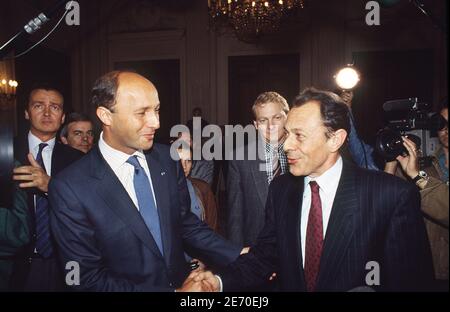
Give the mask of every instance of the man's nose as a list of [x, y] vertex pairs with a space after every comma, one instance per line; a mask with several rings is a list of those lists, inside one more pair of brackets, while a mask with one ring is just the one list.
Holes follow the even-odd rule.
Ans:
[[160, 125], [159, 118], [156, 114], [147, 114], [147, 118], [146, 123], [149, 127], [157, 129], [159, 129]]
[[50, 106], [44, 106], [44, 115], [48, 116], [49, 114], [50, 116]]
[[288, 133], [284, 143], [284, 151], [287, 152], [291, 150], [292, 150], [292, 136], [289, 134]]

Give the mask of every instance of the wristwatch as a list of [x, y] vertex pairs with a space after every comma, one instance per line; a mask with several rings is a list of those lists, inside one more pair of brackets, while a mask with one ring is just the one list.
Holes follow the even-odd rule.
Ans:
[[420, 170], [417, 176], [412, 179], [412, 183], [413, 182], [417, 185], [418, 182], [423, 179], [423, 180], [427, 181], [428, 179], [428, 174], [424, 171]]

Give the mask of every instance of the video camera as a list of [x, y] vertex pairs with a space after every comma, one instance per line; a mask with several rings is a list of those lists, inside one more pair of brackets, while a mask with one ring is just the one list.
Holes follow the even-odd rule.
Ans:
[[431, 148], [432, 144], [429, 144], [431, 141], [430, 131], [437, 131], [443, 129], [446, 125], [446, 121], [439, 113], [431, 113], [431, 109], [427, 103], [419, 102], [417, 97], [407, 99], [386, 101], [383, 105], [383, 111], [401, 118], [394, 118], [389, 120], [387, 126], [378, 132], [376, 139], [376, 143], [375, 147], [378, 153], [388, 161], [393, 161], [398, 155], [408, 155], [407, 151], [403, 144], [402, 136], [407, 135], [417, 146], [427, 153]]

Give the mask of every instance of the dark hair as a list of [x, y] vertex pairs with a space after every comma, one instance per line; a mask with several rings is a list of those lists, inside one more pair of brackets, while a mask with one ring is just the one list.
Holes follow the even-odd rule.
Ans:
[[328, 129], [327, 136], [329, 138], [331, 134], [339, 129], [344, 129], [350, 135], [350, 125], [349, 110], [347, 106], [337, 94], [331, 92], [319, 90], [312, 87], [304, 90], [293, 100], [293, 108], [299, 107], [311, 101], [319, 103], [323, 125]]
[[110, 110], [112, 110], [116, 103], [116, 99], [118, 87], [118, 81], [119, 75], [124, 71], [112, 71], [97, 79], [95, 82], [91, 92], [91, 103], [96, 107], [102, 106]]
[[65, 137], [67, 137], [68, 133], [68, 125], [73, 122], [81, 122], [79, 121], [87, 122], [91, 122], [91, 124], [93, 124], [90, 118], [86, 115], [82, 113], [74, 112], [73, 112], [66, 116], [65, 122], [60, 132], [60, 136]]
[[59, 88], [55, 85], [48, 82], [35, 82], [37, 83], [33, 83], [30, 89], [30, 90], [28, 98], [28, 102], [27, 107], [29, 106], [31, 99], [31, 97], [35, 91], [40, 90], [53, 91], [59, 94], [63, 100], [62, 105], [64, 105], [64, 97], [62, 93]]

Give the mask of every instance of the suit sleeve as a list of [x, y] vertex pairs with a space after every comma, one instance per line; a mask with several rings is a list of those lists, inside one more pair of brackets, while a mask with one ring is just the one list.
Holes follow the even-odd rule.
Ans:
[[413, 185], [404, 187], [397, 190], [398, 198], [388, 225], [384, 253], [384, 263], [380, 264], [381, 277], [380, 286], [387, 291], [421, 291], [429, 289], [430, 283], [432, 281], [433, 273], [431, 253], [422, 214], [420, 210], [420, 195], [417, 189]]
[[249, 253], [242, 255], [234, 262], [225, 268], [220, 274], [223, 284], [224, 291], [230, 291], [251, 290], [268, 282], [272, 273], [276, 272], [279, 265], [277, 242], [275, 210], [273, 196], [272, 187], [270, 187], [268, 197], [266, 204], [266, 215], [264, 227], [257, 239], [255, 246], [251, 248]]
[[190, 210], [190, 200], [185, 177], [180, 162], [176, 162], [176, 174], [181, 213], [182, 238], [187, 252], [192, 256], [200, 259], [210, 265], [222, 267], [227, 265], [233, 261], [239, 256], [242, 246], [234, 244], [226, 240], [213, 231], [210, 227], [195, 216]]
[[227, 235], [228, 239], [236, 244], [243, 245], [244, 241], [243, 223], [244, 219], [244, 215], [243, 211], [244, 207], [244, 198], [241, 185], [241, 179], [237, 161], [230, 160], [229, 162], [227, 184]]
[[53, 177], [49, 186], [49, 197], [51, 206], [50, 223], [52, 232], [57, 244], [62, 266], [64, 271], [67, 263], [71, 261], [76, 261], [80, 267], [79, 285], [73, 285], [73, 290], [84, 291], [111, 291], [115, 292], [144, 291], [173, 291], [173, 289], [157, 287], [146, 281], [139, 283], [126, 279], [116, 274], [110, 270], [102, 257], [102, 253], [97, 245], [95, 235], [95, 229], [90, 222], [87, 214], [77, 196], [69, 185], [64, 180]]

